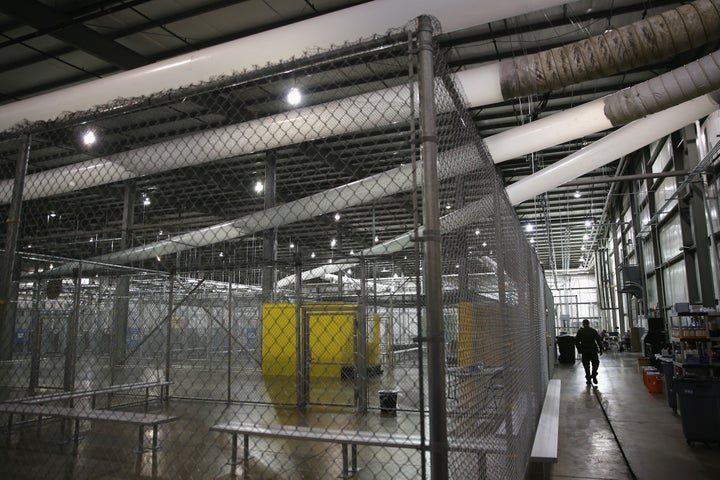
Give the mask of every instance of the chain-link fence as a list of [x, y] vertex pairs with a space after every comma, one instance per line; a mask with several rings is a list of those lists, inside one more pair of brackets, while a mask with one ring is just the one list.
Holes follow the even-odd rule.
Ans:
[[[2, 281], [0, 388], [4, 441], [0, 454], [5, 472], [13, 478], [268, 478], [439, 478], [436, 458], [445, 457], [449, 478], [523, 478], [549, 372], [546, 343], [546, 288], [537, 262], [442, 57], [436, 50], [430, 111], [417, 86], [422, 80], [416, 53], [431, 47], [419, 41], [414, 26], [379, 38], [148, 98], [130, 99], [42, 124], [26, 125], [0, 137], [2, 214], [8, 219]], [[429, 143], [437, 146], [438, 183], [429, 186], [423, 167]], [[436, 188], [439, 232], [425, 230], [426, 202]], [[442, 247], [436, 289], [429, 280], [432, 242]], [[438, 135], [423, 131], [429, 110]]]

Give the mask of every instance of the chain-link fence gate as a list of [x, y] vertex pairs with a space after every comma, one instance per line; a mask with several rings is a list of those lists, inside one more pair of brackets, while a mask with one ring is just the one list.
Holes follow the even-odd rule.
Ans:
[[[523, 478], [548, 375], [545, 292], [541, 271], [445, 63], [429, 37], [439, 28], [424, 18], [410, 27], [378, 38], [147, 98], [126, 100], [42, 124], [25, 125], [2, 135], [0, 197], [6, 222], [0, 333], [0, 401], [4, 441], [0, 454], [7, 478], [267, 478]], [[306, 96], [291, 108], [283, 100], [287, 90]], [[90, 130], [99, 142], [85, 143]]]

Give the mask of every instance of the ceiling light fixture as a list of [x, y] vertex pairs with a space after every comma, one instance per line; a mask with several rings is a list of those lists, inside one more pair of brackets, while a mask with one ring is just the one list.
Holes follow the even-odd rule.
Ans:
[[254, 191], [259, 194], [263, 192], [264, 190], [264, 183], [259, 180], [255, 182]]
[[293, 87], [288, 91], [286, 98], [287, 103], [291, 105], [291, 106], [295, 106], [299, 105], [302, 100], [302, 95], [300, 91], [297, 87]]
[[84, 145], [89, 146], [94, 144], [97, 140], [97, 138], [95, 132], [91, 130], [89, 130], [83, 134], [82, 138]]
[[574, 196], [574, 198], [580, 198], [581, 196], [581, 195], [580, 191], [575, 191]]

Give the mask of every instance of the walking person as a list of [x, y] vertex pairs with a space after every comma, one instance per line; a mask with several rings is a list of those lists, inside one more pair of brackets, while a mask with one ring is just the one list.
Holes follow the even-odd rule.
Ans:
[[581, 360], [584, 368], [587, 385], [591, 385], [591, 381], [597, 386], [597, 373], [599, 365], [599, 355], [602, 355], [603, 347], [601, 338], [597, 331], [589, 326], [589, 321], [585, 318], [582, 322], [582, 327], [578, 330], [575, 340], [576, 347], [581, 356]]

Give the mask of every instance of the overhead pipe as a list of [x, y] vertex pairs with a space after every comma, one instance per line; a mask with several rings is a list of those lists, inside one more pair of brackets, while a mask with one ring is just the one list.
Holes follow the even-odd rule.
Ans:
[[[511, 205], [519, 204], [585, 174], [641, 148], [717, 110], [720, 103], [720, 91], [716, 91], [631, 123], [625, 126], [558, 162], [507, 187], [506, 191]], [[494, 215], [494, 203], [486, 196], [442, 217], [441, 218], [441, 233], [445, 234], [464, 226], [472, 224], [480, 218], [488, 218]], [[413, 232], [408, 232], [393, 239], [376, 245], [361, 252], [359, 256], [386, 255], [399, 252], [411, 246], [413, 242]], [[334, 265], [327, 265], [323, 273], [334, 273]], [[288, 277], [284, 277], [282, 287], [286, 286], [294, 281]]]
[[[377, 175], [287, 204], [250, 215], [237, 220], [213, 226], [140, 247], [98, 257], [96, 260], [111, 263], [125, 263], [149, 258], [235, 238], [279, 225], [278, 217], [283, 219], [283, 224], [298, 221], [379, 198], [411, 188], [408, 172], [402, 172], [407, 166]], [[375, 191], [378, 196], [365, 195], [363, 201], [348, 197], [347, 193], [368, 188], [372, 185], [386, 187]], [[467, 172], [468, 165], [452, 171], [441, 169], [441, 175], [445, 178]], [[142, 167], [132, 156], [128, 164], [134, 169]], [[698, 65], [717, 66], [717, 61], [708, 62], [697, 61]], [[330, 196], [338, 200], [328, 205], [326, 200]], [[649, 108], [655, 108], [662, 103], [657, 103], [652, 106], [638, 111], [650, 111]], [[701, 87], [706, 87], [712, 83], [703, 81]], [[446, 152], [442, 159], [453, 152]], [[549, 123], [552, 117], [549, 117], [545, 123]], [[286, 214], [277, 215], [278, 211]], [[456, 165], [455, 161], [449, 164]]]
[[435, 16], [446, 31], [454, 31], [567, 3], [567, 0], [520, 0], [501, 2], [485, 0], [376, 0], [211, 47], [127, 71], [15, 102], [0, 107], [0, 132], [22, 123], [53, 120], [66, 112], [85, 111], [121, 98], [132, 99], [207, 81], [207, 80], [304, 55], [309, 51], [344, 44], [350, 39], [372, 37], [396, 28], [421, 15]]
[[[98, 262], [123, 264], [155, 257], [229, 240], [286, 224], [293, 223], [365, 203], [401, 192], [408, 191], [414, 186], [412, 164], [403, 166], [287, 203], [226, 222], [179, 235], [145, 245], [100, 256], [91, 259]], [[547, 184], [563, 179], [556, 186], [580, 176], [577, 172], [584, 168], [576, 162], [569, 162], [575, 168], [559, 168], [558, 165], [568, 163], [564, 160], [508, 187], [508, 195], [522, 195], [519, 191], [532, 193], [518, 203], [551, 189]], [[669, 125], [675, 125], [680, 118], [691, 117], [688, 124], [718, 108], [712, 94], [700, 97], [670, 109], [684, 114], [670, 118]], [[472, 172], [475, 166], [470, 162], [449, 161], [458, 158], [463, 158], [462, 150], [469, 147], [459, 147], [438, 155], [440, 180]], [[589, 147], [609, 144], [607, 138], [616, 138], [616, 134], [612, 134], [570, 156], [567, 160], [571, 160], [576, 156], [586, 158], [586, 152], [595, 150]], [[648, 136], [640, 134], [622, 138], [634, 146], [638, 140]], [[656, 117], [657, 113], [634, 123], [647, 124], [650, 118], [667, 118], [666, 109], [660, 117]], [[617, 150], [618, 144], [612, 143], [605, 152]], [[698, 90], [686, 85], [685, 89], [693, 92]], [[61, 268], [72, 269], [71, 264], [64, 264]], [[707, 88], [710, 83], [702, 82], [703, 88]], [[609, 155], [612, 160], [622, 155]], [[416, 175], [421, 176], [421, 170], [419, 166]], [[644, 91], [646, 87], [641, 84], [639, 89]], [[685, 125], [681, 124], [670, 132]], [[646, 145], [641, 143], [636, 149]]]
[[716, 90], [712, 93], [691, 100], [633, 122], [611, 133], [590, 145], [575, 152], [564, 159], [510, 185], [505, 189], [512, 205], [516, 205], [583, 175], [655, 141], [717, 110], [720, 103], [720, 91]]
[[[183, 138], [186, 147], [183, 156], [176, 155], [176, 139], [30, 175], [26, 179], [24, 200], [40, 198], [217, 160], [348, 133], [405, 120], [412, 115], [411, 103], [416, 97], [415, 88], [403, 85], [266, 117], [238, 124], [192, 134]], [[495, 164], [625, 123], [709, 92], [720, 86], [720, 50], [696, 61], [649, 80], [607, 96], [489, 137], [484, 141]], [[12, 197], [12, 180], [0, 181], [0, 204], [9, 202]], [[350, 115], [334, 116], [328, 123], [326, 111], [347, 111]], [[457, 77], [463, 83], [476, 74], [460, 72]], [[68, 177], [73, 179], [72, 184], [67, 182]]]
[[[188, 148], [182, 158], [170, 153], [178, 140], [171, 140], [30, 175], [27, 179], [25, 199], [41, 198], [160, 172], [336, 135], [354, 132], [407, 119], [412, 114], [405, 100], [414, 96], [414, 87], [404, 85], [326, 103], [189, 135], [182, 139]], [[457, 73], [455, 77], [465, 94], [470, 108], [511, 98], [518, 92], [500, 85], [508, 84], [507, 78], [523, 76], [512, 68], [526, 68], [540, 58], [556, 55], [565, 59], [576, 58], [576, 67], [584, 74], [561, 76], [564, 86], [618, 71], [626, 66], [623, 62], [603, 66], [594, 74], [579, 60], [596, 57], [603, 46], [625, 37], [625, 42], [634, 47], [633, 57], [638, 59], [636, 66], [658, 59], [658, 48], [669, 42], [673, 47], [662, 57], [720, 37], [720, 0], [697, 0], [697, 1], [604, 34], [547, 51], [490, 64]], [[662, 103], [653, 101], [653, 97], [664, 89], [671, 106], [711, 90], [699, 91], [688, 97], [683, 88], [675, 85], [689, 84], [697, 78], [704, 79], [707, 71], [718, 70], [717, 55], [711, 58], [706, 57], [677, 71], [666, 88], [666, 76], [644, 90], [635, 90], [611, 102], [600, 99], [553, 116], [554, 120], [538, 121], [525, 124], [522, 131], [507, 131], [486, 140], [490, 152], [497, 163], [624, 123], [641, 116], [645, 107], [665, 108]], [[345, 109], [356, 114], [344, 116], [328, 126], [324, 112]], [[0, 203], [7, 203], [11, 197], [12, 181], [0, 181]], [[655, 41], [634, 45], [640, 31], [648, 35], [650, 30]], [[0, 123], [5, 109], [23, 103], [18, 102], [0, 108]], [[197, 145], [215, 145], [221, 147], [210, 151]], [[543, 91], [544, 84], [536, 82], [536, 93]], [[535, 76], [549, 76], [552, 72], [540, 71]], [[556, 122], [566, 122], [567, 126], [558, 130]], [[704, 23], [700, 29], [698, 17], [701, 13]], [[514, 141], [519, 134], [525, 138], [523, 142]], [[634, 106], [629, 109], [623, 106], [628, 100]], [[560, 78], [548, 83], [556, 86]], [[244, 142], [233, 142], [240, 137]]]

